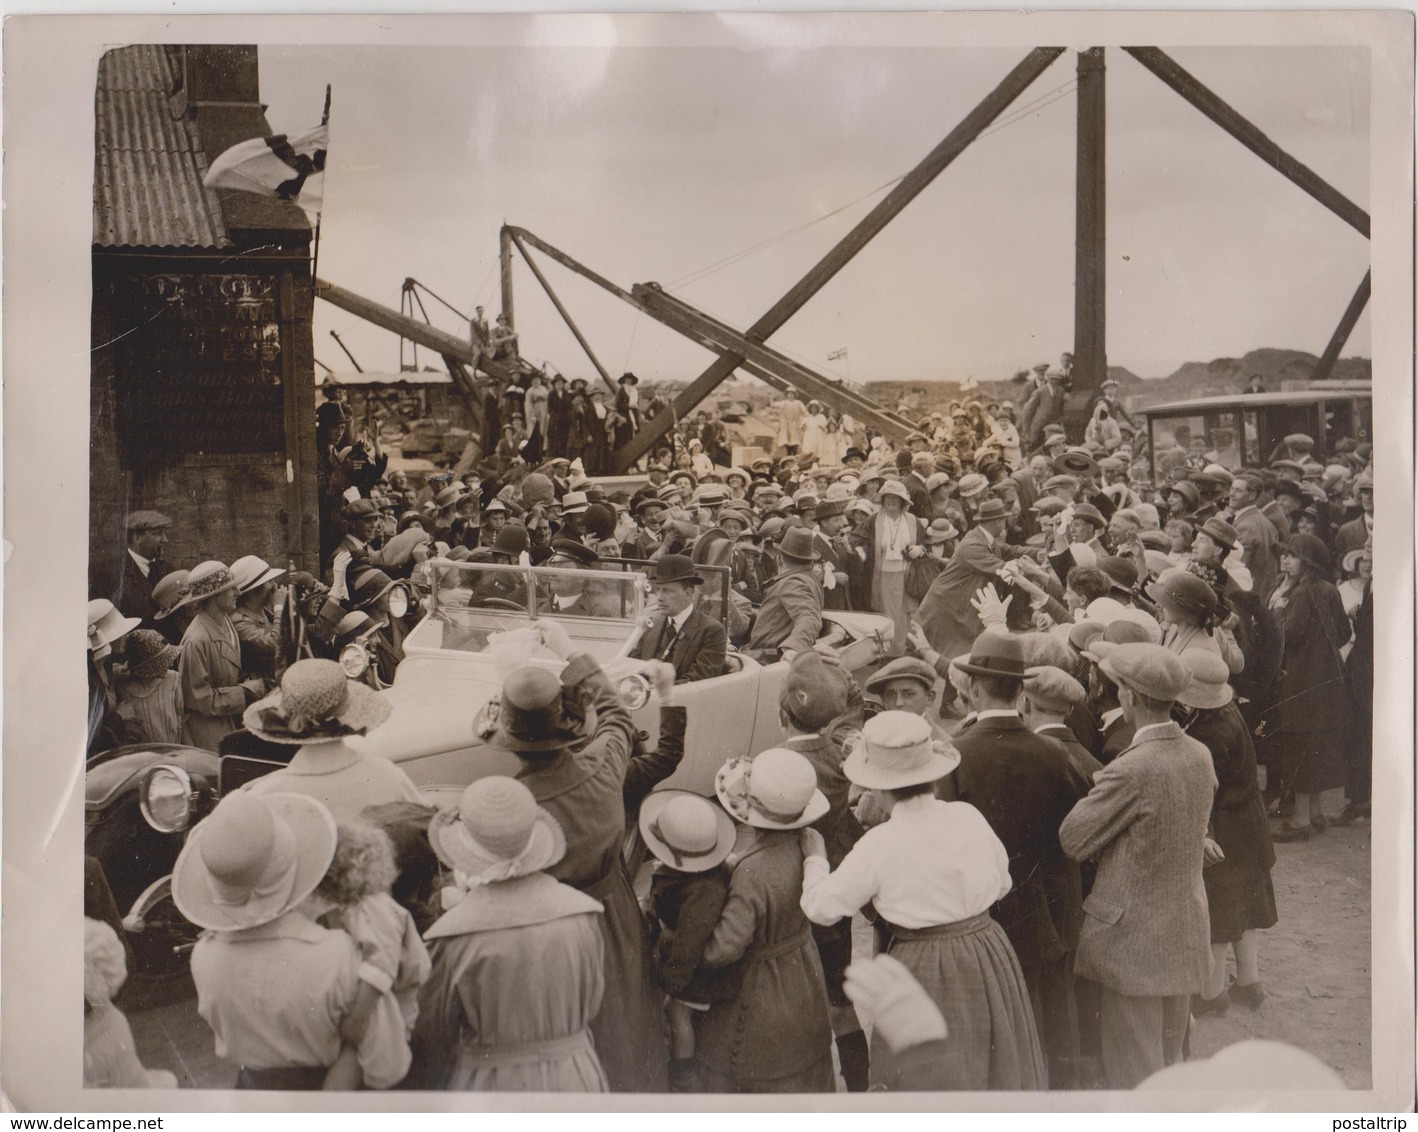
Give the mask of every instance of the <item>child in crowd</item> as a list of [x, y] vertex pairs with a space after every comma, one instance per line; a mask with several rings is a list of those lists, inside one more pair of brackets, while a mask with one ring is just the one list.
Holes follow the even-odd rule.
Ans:
[[133, 1035], [127, 1019], [111, 1001], [128, 977], [123, 945], [112, 927], [105, 923], [86, 917], [84, 921], [84, 987], [85, 1005], [83, 1059], [83, 1083], [85, 1087], [148, 1088], [174, 1088], [178, 1085], [173, 1073], [161, 1069], [146, 1070], [137, 1057]]
[[135, 629], [128, 636], [126, 643], [126, 669], [118, 674], [115, 689], [118, 700], [118, 715], [125, 725], [124, 731], [133, 743], [191, 743], [186, 724], [186, 708], [179, 674], [172, 666], [181, 651], [178, 647], [167, 642], [159, 632], [147, 629]]
[[665, 1006], [671, 1042], [670, 1089], [677, 1092], [697, 1092], [693, 1067], [696, 1044], [694, 1013], [709, 1011], [716, 1002], [731, 1002], [738, 996], [731, 969], [714, 973], [701, 966], [704, 950], [721, 917], [728, 896], [730, 870], [724, 865], [735, 844], [735, 826], [728, 814], [700, 796], [685, 791], [667, 790], [651, 793], [642, 804], [639, 820], [640, 833], [656, 862], [650, 888], [651, 926], [658, 981], [669, 997]]

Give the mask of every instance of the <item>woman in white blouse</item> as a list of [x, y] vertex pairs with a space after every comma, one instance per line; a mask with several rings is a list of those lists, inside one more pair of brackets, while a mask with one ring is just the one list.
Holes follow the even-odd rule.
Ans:
[[[1015, 952], [988, 909], [1011, 889], [1006, 850], [982, 815], [970, 804], [937, 800], [932, 784], [958, 767], [961, 755], [946, 743], [934, 740], [927, 720], [915, 714], [890, 711], [870, 719], [843, 767], [848, 780], [871, 791], [891, 818], [867, 832], [832, 873], [819, 835], [804, 830], [803, 912], [815, 923], [829, 925], [870, 905], [891, 939], [886, 951], [904, 964], [941, 1010], [949, 1028], [951, 1054], [942, 1067], [937, 1089], [967, 1090], [1047, 1088], [1047, 1078], [1028, 995]], [[892, 1053], [874, 1033], [871, 1052], [873, 1082], [890, 1078]]]

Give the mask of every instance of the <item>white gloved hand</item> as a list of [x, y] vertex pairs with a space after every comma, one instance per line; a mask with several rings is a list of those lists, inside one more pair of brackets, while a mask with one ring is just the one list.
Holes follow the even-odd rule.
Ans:
[[879, 1033], [893, 1051], [898, 1053], [930, 1041], [944, 1039], [948, 1033], [945, 1021], [939, 1009], [921, 985], [900, 961], [886, 953], [870, 959], [853, 962], [846, 970], [844, 990], [858, 1010], [872, 1021], [875, 1032]]

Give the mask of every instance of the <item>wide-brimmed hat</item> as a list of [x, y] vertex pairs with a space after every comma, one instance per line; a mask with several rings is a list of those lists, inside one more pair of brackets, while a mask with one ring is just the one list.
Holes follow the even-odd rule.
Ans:
[[160, 633], [149, 629], [135, 629], [129, 635], [125, 650], [128, 675], [140, 678], [151, 678], [163, 675], [173, 664], [180, 652], [177, 646], [169, 644]]
[[814, 544], [814, 532], [806, 527], [795, 527], [785, 530], [778, 544], [779, 553], [796, 561], [809, 562], [819, 560], [820, 556]]
[[1085, 619], [1073, 623], [1067, 627], [1067, 636], [1069, 645], [1076, 650], [1086, 656], [1091, 645], [1096, 639], [1102, 636], [1107, 626], [1101, 622]]
[[1219, 655], [1200, 649], [1187, 649], [1179, 656], [1190, 675], [1190, 684], [1176, 696], [1177, 702], [1187, 707], [1206, 709], [1214, 709], [1222, 707], [1233, 699], [1234, 693], [1229, 683], [1230, 675], [1229, 667]]
[[172, 900], [184, 917], [197, 926], [221, 932], [252, 928], [272, 922], [302, 903], [322, 881], [334, 856], [337, 840], [336, 820], [323, 803], [306, 795], [284, 793], [258, 794], [240, 791], [223, 799], [206, 819], [194, 826], [172, 869]]
[[920, 682], [928, 692], [934, 689], [936, 682], [936, 672], [931, 666], [919, 658], [906, 656], [891, 661], [875, 672], [865, 683], [865, 690], [870, 693], [880, 693], [888, 683], [898, 679], [911, 679]]
[[488, 776], [473, 783], [464, 790], [457, 806], [440, 810], [429, 823], [429, 841], [441, 862], [465, 874], [472, 884], [498, 883], [539, 872], [561, 861], [567, 849], [564, 831], [550, 812], [538, 805], [532, 792], [517, 780], [503, 776]]
[[843, 772], [852, 783], [868, 789], [897, 789], [938, 780], [957, 768], [962, 760], [959, 752], [946, 741], [936, 739], [930, 725], [922, 716], [903, 711], [886, 711], [879, 713], [866, 723], [856, 744], [843, 762]]
[[339, 664], [331, 659], [309, 658], [297, 661], [284, 672], [279, 688], [247, 707], [243, 715], [243, 724], [249, 732], [271, 742], [300, 745], [331, 742], [366, 733], [386, 721], [392, 711], [391, 703], [363, 684], [350, 681]]
[[253, 590], [265, 583], [272, 581], [285, 575], [287, 571], [282, 568], [270, 566], [266, 561], [255, 555], [249, 555], [238, 559], [231, 565], [230, 569], [237, 582], [238, 589], [243, 593]]
[[1191, 674], [1178, 656], [1163, 646], [1149, 643], [1114, 644], [1106, 650], [1099, 663], [1100, 670], [1110, 679], [1156, 701], [1175, 701], [1191, 682]]
[[579, 741], [581, 736], [564, 718], [561, 682], [556, 675], [544, 668], [525, 666], [512, 671], [504, 680], [500, 698], [496, 703], [495, 732], [487, 739], [488, 745], [523, 755], [550, 754]]
[[358, 640], [370, 632], [383, 627], [385, 622], [377, 621], [366, 612], [355, 611], [345, 615], [336, 625], [333, 636], [334, 646], [338, 651], [347, 645]]
[[961, 478], [958, 487], [958, 494], [963, 498], [970, 498], [982, 493], [988, 488], [989, 484], [988, 478], [979, 473], [969, 473]]
[[664, 865], [683, 873], [706, 872], [723, 862], [733, 850], [736, 832], [733, 819], [722, 809], [701, 796], [685, 790], [668, 789], [652, 792], [641, 804], [638, 820], [641, 835], [652, 855]]
[[1235, 527], [1215, 515], [1206, 519], [1200, 528], [1200, 533], [1204, 533], [1214, 542], [1226, 552], [1234, 551], [1240, 540], [1239, 534]]
[[627, 372], [622, 374], [618, 381], [620, 384], [639, 384], [639, 379], [633, 372]]
[[693, 560], [688, 556], [676, 554], [666, 554], [656, 561], [649, 578], [652, 584], [657, 583], [661, 584], [676, 582], [697, 585], [702, 585], [705, 579], [696, 572]]
[[979, 676], [998, 676], [1022, 679], [1026, 673], [1022, 647], [1018, 639], [1005, 632], [987, 630], [975, 637], [968, 659], [963, 662], [954, 659], [952, 666], [964, 672]]
[[752, 758], [735, 758], [724, 764], [716, 774], [715, 790], [722, 804], [736, 820], [757, 828], [784, 830], [798, 829], [816, 822], [828, 812], [830, 802], [817, 786], [817, 776], [812, 764], [800, 753], [784, 748], [771, 748]]
[[1042, 665], [1027, 669], [1024, 681], [1024, 695], [1032, 704], [1044, 711], [1058, 713], [1066, 713], [1085, 700], [1086, 692], [1078, 680], [1057, 666]]
[[1283, 546], [1281, 553], [1297, 556], [1321, 574], [1328, 574], [1331, 564], [1329, 552], [1323, 542], [1315, 535], [1299, 533], [1291, 536]]
[[1344, 554], [1341, 560], [1341, 567], [1343, 574], [1357, 574], [1360, 562], [1365, 554], [1369, 552], [1371, 548], [1367, 546], [1361, 546], [1350, 550]]
[[1147, 593], [1156, 602], [1166, 601], [1203, 617], [1208, 616], [1215, 611], [1217, 599], [1214, 589], [1198, 576], [1182, 568], [1174, 567], [1163, 572], [1159, 577], [1148, 584]]
[[118, 611], [110, 600], [101, 598], [89, 601], [87, 608], [87, 628], [90, 650], [95, 651], [112, 644], [141, 624], [141, 619], [136, 617], [125, 617]]
[[909, 505], [911, 499], [910, 494], [900, 481], [893, 479], [889, 479], [884, 481], [877, 494], [877, 499], [879, 500], [889, 495], [899, 498]]
[[941, 517], [932, 520], [924, 536], [924, 541], [928, 544], [941, 544], [958, 537], [959, 532], [949, 518]]
[[1009, 518], [1009, 511], [1003, 501], [992, 496], [980, 506], [974, 516], [976, 523], [1004, 519]]
[[187, 581], [188, 592], [180, 604], [184, 605], [193, 604], [207, 599], [226, 590], [237, 587], [237, 580], [228, 567], [219, 561], [209, 560], [199, 564], [190, 570]]
[[165, 575], [153, 586], [152, 595], [154, 604], [157, 608], [152, 620], [163, 620], [172, 614], [184, 601], [188, 593], [187, 581], [189, 576], [189, 570], [173, 570]]

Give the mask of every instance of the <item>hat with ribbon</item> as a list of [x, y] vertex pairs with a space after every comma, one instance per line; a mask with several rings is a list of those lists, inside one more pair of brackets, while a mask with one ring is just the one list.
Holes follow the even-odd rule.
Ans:
[[847, 709], [850, 690], [848, 677], [840, 665], [830, 662], [813, 650], [805, 650], [793, 658], [780, 693], [780, 707], [805, 729], [821, 729]]
[[567, 491], [561, 501], [563, 514], [567, 515], [584, 513], [589, 506], [589, 499], [586, 493], [582, 491]]
[[247, 707], [243, 715], [243, 724], [249, 732], [271, 742], [293, 745], [306, 745], [338, 741], [351, 736], [364, 735], [387, 720], [392, 711], [391, 703], [364, 684], [350, 681], [337, 661], [316, 658], [298, 660], [283, 673], [279, 688]]
[[984, 475], [977, 473], [970, 473], [961, 478], [958, 487], [958, 493], [961, 498], [971, 498], [984, 492], [989, 485], [989, 481]]
[[948, 742], [936, 739], [928, 721], [914, 712], [886, 711], [877, 714], [865, 724], [857, 742], [843, 763], [843, 773], [853, 784], [869, 789], [896, 789], [936, 781], [955, 770], [961, 762], [960, 753]]
[[182, 604], [188, 593], [187, 583], [189, 575], [188, 570], [174, 570], [162, 577], [152, 588], [153, 603], [158, 608], [153, 617], [154, 621], [166, 619]]
[[986, 500], [979, 508], [974, 516], [976, 523], [1008, 519], [1009, 515], [1008, 509], [1002, 500], [993, 497]]
[[724, 764], [715, 776], [715, 791], [724, 807], [735, 820], [756, 828], [783, 830], [799, 829], [818, 820], [829, 811], [829, 801], [817, 785], [817, 775], [811, 763], [800, 753], [784, 748], [771, 748], [752, 758], [735, 758]]
[[814, 531], [805, 527], [794, 527], [784, 531], [778, 546], [779, 553], [788, 558], [801, 562], [810, 562], [819, 560], [820, 556], [814, 544]]
[[152, 678], [161, 676], [169, 670], [181, 651], [178, 647], [170, 644], [157, 631], [146, 629], [135, 629], [129, 634], [125, 650], [128, 675], [140, 678]]
[[538, 804], [532, 792], [518, 780], [503, 776], [486, 776], [466, 787], [457, 806], [440, 810], [430, 822], [428, 832], [430, 843], [441, 862], [459, 872], [466, 887], [509, 881], [544, 870], [562, 860], [566, 851], [565, 833], [553, 815]]
[[302, 903], [322, 881], [334, 856], [337, 840], [336, 820], [323, 803], [306, 795], [284, 793], [258, 794], [242, 791], [225, 797], [206, 818], [193, 827], [177, 859], [172, 876], [172, 897], [180, 913], [193, 924], [214, 931], [231, 931], [258, 927], [276, 920]]
[[1139, 580], [1137, 567], [1131, 560], [1118, 556], [1102, 556], [1097, 561], [1096, 566], [1105, 573], [1113, 584], [1113, 588], [1129, 593], [1135, 590]]
[[1199, 577], [1184, 569], [1174, 567], [1165, 571], [1147, 586], [1147, 594], [1159, 604], [1166, 602], [1200, 617], [1207, 617], [1216, 610], [1216, 594], [1212, 587]]
[[514, 670], [504, 680], [500, 698], [490, 702], [481, 715], [494, 729], [487, 741], [488, 745], [524, 756], [551, 755], [580, 740], [581, 736], [567, 721], [564, 714], [561, 682], [555, 674], [546, 669], [529, 665]]
[[998, 676], [1022, 679], [1026, 671], [1021, 644], [1018, 639], [1004, 632], [987, 629], [975, 638], [968, 659], [962, 662], [958, 658], [952, 661], [952, 666], [972, 675], [983, 676]]
[[945, 543], [959, 536], [959, 532], [949, 518], [941, 517], [932, 520], [924, 536], [925, 542], [932, 545]]
[[1078, 447], [1068, 449], [1053, 461], [1054, 467], [1061, 473], [1080, 475], [1091, 475], [1097, 468], [1096, 462], [1086, 449]]
[[1239, 534], [1235, 527], [1216, 516], [1211, 516], [1200, 526], [1200, 533], [1204, 533], [1224, 551], [1229, 553], [1235, 550], [1240, 540]]
[[696, 570], [694, 561], [688, 556], [676, 554], [665, 554], [654, 563], [649, 579], [652, 584], [679, 583], [702, 585], [705, 580]]
[[230, 568], [237, 581], [238, 589], [244, 594], [264, 584], [282, 577], [288, 572], [284, 569], [271, 566], [258, 556], [248, 555], [236, 560]]
[[212, 560], [198, 564], [190, 570], [187, 581], [188, 592], [180, 604], [185, 605], [198, 603], [237, 586], [237, 580], [230, 570], [221, 562]]
[[1190, 684], [1176, 696], [1177, 702], [1187, 707], [1203, 709], [1218, 709], [1232, 701], [1234, 693], [1229, 683], [1230, 671], [1225, 661], [1218, 655], [1202, 649], [1187, 649], [1179, 657], [1190, 674]]
[[141, 618], [123, 616], [108, 599], [101, 598], [89, 601], [87, 609], [87, 628], [90, 651], [97, 651], [112, 644], [141, 624]]
[[726, 812], [698, 794], [683, 790], [668, 789], [651, 792], [642, 803], [637, 821], [642, 837], [651, 854], [664, 865], [683, 873], [705, 872], [721, 864], [733, 849], [736, 837], [734, 821]]

